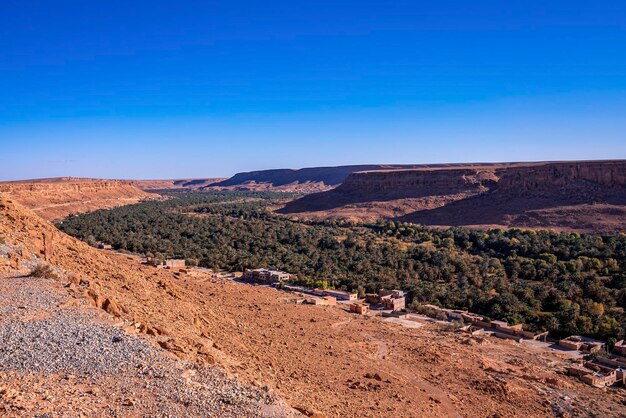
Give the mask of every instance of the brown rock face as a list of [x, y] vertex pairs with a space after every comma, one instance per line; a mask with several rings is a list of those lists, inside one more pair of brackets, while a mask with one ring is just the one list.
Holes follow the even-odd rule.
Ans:
[[113, 300], [109, 298], [107, 298], [103, 303], [101, 308], [110, 314], [116, 317], [122, 316], [122, 312], [118, 304]]
[[0, 183], [0, 192], [12, 197], [20, 203], [26, 206], [44, 218], [50, 220], [62, 219], [72, 213], [77, 213], [135, 203], [143, 199], [154, 198], [158, 196], [143, 191], [137, 188], [129, 181], [67, 178], [59, 178]]
[[309, 195], [288, 203], [277, 212], [303, 218], [325, 218], [363, 220], [370, 221], [381, 218], [394, 219], [438, 226], [516, 227], [560, 229], [587, 232], [613, 232], [626, 230], [626, 160], [612, 161], [593, 161], [470, 165], [461, 167], [356, 172], [348, 176], [343, 184], [331, 191]]
[[10, 253], [9, 256], [9, 263], [11, 268], [15, 270], [19, 270], [20, 268], [20, 262], [21, 260], [19, 256], [15, 253]]
[[[277, 212], [288, 214], [316, 211], [323, 211], [321, 218], [328, 212], [332, 213], [331, 217], [367, 220], [372, 220], [378, 217], [390, 217], [404, 214], [411, 210], [436, 208], [451, 202], [487, 191], [497, 180], [494, 167], [470, 167], [458, 168], [431, 168], [367, 171], [350, 174], [343, 184], [330, 191], [309, 195], [288, 203]], [[357, 212], [362, 207], [362, 213]]]
[[486, 190], [486, 186], [496, 183], [497, 179], [494, 169], [448, 169], [426, 170], [373, 171], [351, 174], [338, 189], [342, 192], [373, 193], [390, 193], [409, 196], [435, 194], [449, 194], [462, 192]]
[[490, 166], [495, 167], [504, 165], [500, 164], [478, 163], [480, 164], [415, 164], [411, 165], [379, 164], [326, 167], [314, 167], [298, 169], [277, 169], [238, 173], [229, 179], [209, 185], [208, 188], [225, 189], [270, 190], [278, 190], [305, 193], [313, 193], [328, 190], [334, 187], [352, 180], [355, 173], [364, 172], [374, 172], [392, 171], [397, 172], [414, 169], [429, 170], [440, 168], [464, 168]]
[[151, 190], [174, 189], [189, 189], [193, 190], [202, 188], [218, 182], [226, 180], [226, 178], [203, 178], [201, 179], [174, 179], [152, 180], [131, 180], [130, 183], [137, 188], [148, 191]]
[[499, 190], [514, 194], [518, 194], [530, 191], [547, 191], [555, 192], [563, 188], [577, 188], [590, 191], [595, 190], [607, 189], [612, 190], [626, 186], [626, 161], [594, 161], [592, 162], [554, 163], [537, 166], [509, 168], [500, 172], [500, 179], [497, 185]]
[[43, 241], [43, 257], [46, 262], [48, 262], [52, 259], [54, 246], [53, 245], [53, 239], [54, 237], [53, 232], [49, 231], [45, 231], [42, 233]]

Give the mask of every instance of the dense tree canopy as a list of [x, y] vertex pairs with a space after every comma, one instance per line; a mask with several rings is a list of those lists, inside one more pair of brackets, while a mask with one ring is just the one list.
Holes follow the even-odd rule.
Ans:
[[377, 291], [380, 287], [405, 289], [413, 303], [433, 303], [452, 308], [459, 308], [515, 323], [525, 323], [529, 329], [547, 329], [557, 334], [581, 334], [604, 338], [623, 338], [626, 334], [626, 237], [622, 235], [598, 235], [512, 229], [506, 230], [435, 229], [407, 223], [381, 222], [374, 224], [355, 224], [344, 222], [297, 222], [273, 214], [265, 208], [285, 196], [279, 193], [235, 192], [169, 193], [167, 200], [148, 202], [69, 217], [58, 227], [70, 234], [91, 243], [102, 240], [111, 243], [114, 248], [142, 254], [151, 253], [169, 257], [181, 257], [205, 267], [238, 270], [256, 267], [275, 267], [297, 274], [299, 282], [317, 284], [323, 279], [331, 286], [356, 290], [361, 293]]

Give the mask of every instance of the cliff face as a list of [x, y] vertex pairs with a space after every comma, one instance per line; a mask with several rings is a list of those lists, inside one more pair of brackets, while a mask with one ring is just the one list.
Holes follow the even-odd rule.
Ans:
[[13, 198], [39, 215], [49, 220], [61, 219], [72, 213], [77, 213], [135, 203], [141, 200], [156, 197], [137, 188], [129, 181], [84, 179], [63, 178], [59, 179], [51, 179], [0, 183], [0, 192]]
[[477, 168], [452, 168], [430, 169], [369, 171], [351, 173], [338, 189], [347, 192], [398, 192], [409, 194], [418, 189], [423, 193], [452, 192], [475, 189], [489, 190], [496, 189], [502, 192], [517, 194], [528, 192], [548, 191], [555, 193], [562, 189], [600, 190], [605, 189], [611, 190], [626, 186], [626, 161], [592, 161], [588, 162], [552, 163], [506, 166], [488, 166]]
[[340, 186], [330, 191], [307, 196], [289, 203], [278, 212], [304, 218], [325, 218], [363, 220], [369, 221], [381, 218], [395, 219], [431, 225], [454, 226], [560, 228], [584, 231], [626, 231], [626, 161], [581, 161], [566, 162], [469, 165], [458, 167], [400, 170], [365, 171], [350, 174]]
[[500, 191], [517, 194], [535, 191], [544, 191], [557, 192], [563, 188], [571, 189], [575, 188], [599, 191], [603, 189], [612, 190], [626, 186], [626, 161], [593, 161], [589, 162], [553, 163], [529, 167], [518, 167], [506, 169], [501, 171], [497, 186]]
[[130, 183], [134, 186], [144, 191], [170, 189], [193, 189], [191, 190], [199, 189], [208, 185], [225, 180], [225, 178], [203, 178], [199, 179], [173, 179], [151, 180], [131, 180]]
[[498, 180], [493, 169], [447, 169], [425, 170], [374, 171], [352, 173], [337, 190], [349, 192], [386, 193], [395, 193], [409, 196], [415, 194], [423, 195], [428, 194], [445, 194], [472, 191], [485, 190], [489, 185], [493, 184]]
[[316, 183], [326, 186], [333, 187], [345, 182], [355, 173], [362, 172], [398, 171], [402, 170], [447, 168], [481, 166], [485, 164], [427, 164], [405, 165], [386, 165], [382, 164], [372, 165], [354, 165], [348, 166], [304, 168], [295, 170], [291, 169], [281, 169], [267, 170], [239, 173], [226, 180], [212, 184], [213, 187], [224, 187], [243, 186], [253, 183], [257, 184], [264, 183], [272, 187], [278, 187], [293, 184], [309, 184]]

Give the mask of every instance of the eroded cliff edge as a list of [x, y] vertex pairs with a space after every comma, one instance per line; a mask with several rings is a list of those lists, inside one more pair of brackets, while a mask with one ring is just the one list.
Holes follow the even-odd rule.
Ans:
[[278, 212], [302, 218], [311, 218], [373, 220], [382, 218], [443, 226], [510, 227], [548, 228], [563, 230], [609, 232], [626, 231], [626, 160], [590, 161], [513, 164], [424, 169], [367, 171], [353, 173], [338, 187], [330, 191], [306, 196], [289, 203]]
[[143, 191], [134, 186], [131, 181], [68, 178], [33, 180], [14, 182], [6, 182], [0, 183], [0, 192], [13, 198], [47, 220], [56, 220], [61, 219], [73, 213], [78, 213], [136, 203], [145, 199], [156, 198], [156, 195]]

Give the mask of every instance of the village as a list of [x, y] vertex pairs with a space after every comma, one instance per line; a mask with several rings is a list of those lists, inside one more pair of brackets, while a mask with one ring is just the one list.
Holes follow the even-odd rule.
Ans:
[[407, 308], [405, 294], [402, 290], [394, 289], [390, 290], [382, 289], [376, 294], [367, 294], [360, 300], [356, 292], [328, 289], [315, 289], [289, 284], [290, 274], [279, 270], [260, 268], [243, 271], [242, 278], [246, 281], [270, 286], [302, 296], [297, 302], [316, 305], [346, 305], [350, 312], [360, 315], [377, 315], [402, 319], [408, 321], [421, 321], [429, 319], [455, 324], [458, 331], [474, 336], [491, 336], [521, 343], [525, 341], [543, 342], [547, 348], [573, 352], [576, 363], [568, 368], [567, 374], [578, 378], [589, 385], [600, 388], [616, 385], [626, 386], [626, 341], [618, 341], [609, 354], [606, 342], [582, 336], [572, 336], [556, 340], [549, 338], [548, 331], [535, 332], [524, 330], [523, 324], [509, 325], [506, 321], [496, 320], [489, 320], [480, 315], [463, 310], [448, 309], [428, 304], [420, 305], [418, 312], [410, 312]]
[[[422, 326], [418, 323], [437, 323], [446, 325], [458, 332], [474, 337], [492, 337], [521, 343], [540, 345], [543, 349], [569, 353], [573, 363], [564, 372], [568, 375], [594, 387], [603, 388], [614, 386], [626, 387], [626, 342], [622, 340], [615, 343], [610, 353], [606, 342], [578, 335], [557, 339], [550, 337], [548, 331], [533, 332], [524, 329], [523, 324], [509, 325], [506, 321], [488, 319], [480, 315], [463, 310], [445, 308], [430, 304], [423, 304], [414, 309], [407, 308], [405, 291], [397, 289], [380, 289], [378, 293], [366, 294], [361, 299], [356, 292], [333, 289], [311, 288], [291, 283], [292, 274], [277, 269], [265, 268], [257, 268], [220, 275], [253, 285], [271, 287], [283, 292], [289, 292], [296, 297], [292, 299], [293, 303], [326, 306], [338, 306], [356, 315], [377, 316], [410, 328]], [[204, 269], [186, 266], [184, 259], [171, 259], [159, 260], [152, 257], [142, 257], [140, 262], [159, 268], [175, 270], [177, 274], [184, 274], [191, 268]], [[107, 244], [99, 244], [99, 249], [112, 250]]]

